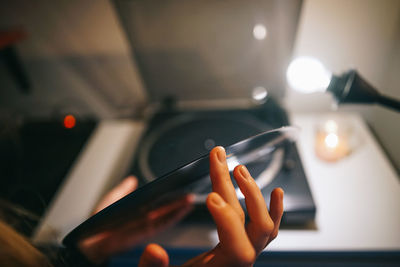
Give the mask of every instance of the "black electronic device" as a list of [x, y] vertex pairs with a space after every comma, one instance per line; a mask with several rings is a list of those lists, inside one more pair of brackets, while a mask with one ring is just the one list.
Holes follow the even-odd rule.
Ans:
[[[302, 4], [302, 0], [291, 0], [239, 1], [235, 0], [185, 1], [166, 0], [161, 3], [156, 0], [113, 0], [115, 9], [130, 45], [131, 51], [150, 104], [162, 107], [146, 118], [147, 129], [139, 141], [130, 173], [136, 175], [140, 180], [140, 185], [145, 185], [160, 176], [208, 152], [215, 145], [227, 146], [261, 132], [289, 125], [286, 111], [278, 104], [285, 94], [286, 82], [285, 73], [291, 57]], [[296, 145], [292, 144], [287, 146], [282, 156], [282, 163], [269, 182], [262, 189], [265, 199], [269, 202], [269, 193], [273, 187], [282, 187], [285, 191], [285, 213], [282, 224], [306, 224], [314, 219], [316, 209]], [[211, 221], [204, 204], [199, 203], [194, 211], [187, 219], [197, 221]], [[247, 103], [239, 107], [237, 103], [242, 99]]]
[[[140, 185], [144, 185], [152, 181], [156, 178], [181, 166], [209, 152], [213, 146], [220, 145], [225, 147], [262, 132], [290, 125], [285, 112], [271, 97], [266, 103], [243, 109], [205, 110], [183, 110], [177, 109], [168, 104], [158, 112], [154, 114], [148, 123], [147, 131], [143, 134], [136, 151], [129, 174], [135, 174], [139, 179]], [[302, 226], [306, 225], [314, 220], [316, 209], [297, 148], [294, 144], [288, 144], [279, 156], [280, 158], [279, 164], [274, 164], [266, 168], [261, 165], [250, 170], [252, 175], [257, 178], [262, 171], [268, 171], [270, 176], [267, 182], [260, 184], [261, 189], [265, 199], [269, 203], [270, 193], [275, 187], [282, 187], [285, 192], [285, 212], [281, 225], [291, 225]], [[198, 202], [195, 209], [185, 220], [189, 222], [213, 222], [204, 202]]]
[[[146, 213], [155, 208], [189, 193], [194, 194], [196, 199], [201, 202], [207, 194], [211, 192], [211, 185], [209, 177], [209, 154], [207, 153], [199, 158], [172, 171], [148, 183], [109, 206], [91, 217], [77, 227], [64, 238], [63, 243], [67, 245], [74, 245], [83, 238], [109, 230], [118, 228], [134, 219], [143, 217]], [[292, 142], [297, 136], [298, 129], [293, 127], [285, 127], [262, 133], [226, 147], [227, 161], [230, 172], [239, 164], [245, 164], [251, 173], [256, 174], [255, 179], [258, 184], [269, 184], [271, 179], [274, 179], [275, 173], [270, 174], [264, 170], [276, 169], [277, 172], [282, 164], [283, 154], [286, 146]], [[243, 199], [238, 191], [238, 199]]]

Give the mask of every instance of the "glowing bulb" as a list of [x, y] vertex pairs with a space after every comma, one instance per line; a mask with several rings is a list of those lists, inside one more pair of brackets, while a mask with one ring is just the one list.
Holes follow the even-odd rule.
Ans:
[[294, 89], [303, 93], [322, 92], [326, 90], [330, 82], [332, 74], [328, 72], [320, 61], [314, 58], [310, 57], [300, 57], [292, 61], [289, 66], [287, 72], [287, 79], [290, 86]]
[[327, 135], [324, 140], [325, 144], [328, 148], [335, 148], [337, 147], [339, 142], [339, 138], [338, 138], [337, 134], [333, 133], [331, 133]]
[[262, 24], [256, 24], [253, 29], [253, 34], [254, 38], [258, 40], [262, 40], [266, 38], [267, 32], [267, 31], [266, 27]]

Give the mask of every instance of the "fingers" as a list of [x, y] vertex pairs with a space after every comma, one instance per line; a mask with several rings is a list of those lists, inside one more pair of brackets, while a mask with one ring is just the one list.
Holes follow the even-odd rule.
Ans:
[[234, 176], [240, 189], [245, 197], [245, 199], [247, 210], [250, 220], [246, 227], [249, 238], [255, 249], [257, 253], [260, 253], [264, 247], [265, 247], [270, 236], [274, 230], [274, 222], [271, 218], [269, 213], [263, 196], [258, 186], [244, 165], [240, 165], [235, 168], [234, 172]]
[[284, 191], [280, 188], [276, 188], [271, 192], [270, 209], [270, 216], [274, 223], [274, 228], [271, 234], [267, 243], [269, 243], [274, 239], [275, 239], [278, 234], [280, 224], [283, 214], [284, 210], [283, 205], [283, 201]]
[[219, 246], [223, 253], [220, 253], [218, 257], [224, 257], [226, 264], [231, 263], [239, 263], [244, 266], [254, 262], [256, 255], [253, 247], [246, 233], [246, 231], [240, 217], [237, 213], [218, 193], [213, 192], [209, 194], [206, 203], [208, 208], [216, 224], [220, 242]]
[[154, 221], [150, 221], [145, 218], [137, 221], [134, 221], [118, 228], [102, 242], [107, 248], [111, 255], [114, 255], [119, 252], [124, 251], [136, 245], [153, 236], [157, 233], [162, 231], [178, 221], [184, 217], [191, 209], [184, 207], [186, 208], [176, 209]]
[[235, 190], [230, 177], [228, 166], [227, 167], [225, 148], [219, 146], [212, 149], [210, 153], [210, 174], [213, 190], [213, 191], [217, 193], [236, 211], [239, 216], [243, 224], [244, 222], [244, 213], [237, 198]]
[[101, 247], [102, 242], [108, 238], [109, 237], [109, 233], [100, 233], [93, 236], [91, 236], [80, 241], [77, 245], [79, 249], [85, 256], [88, 259], [92, 262], [98, 264], [106, 260], [109, 255], [102, 250], [102, 245]]
[[145, 249], [139, 260], [139, 267], [167, 267], [169, 264], [169, 258], [167, 252], [160, 246], [156, 244], [149, 244]]
[[143, 216], [131, 222], [127, 222], [126, 224], [121, 226], [114, 232], [114, 236], [121, 236], [117, 240], [120, 247], [124, 242], [124, 246], [129, 247], [142, 241], [146, 238], [150, 237], [159, 232], [172, 225], [182, 219], [192, 208], [192, 203], [193, 201], [191, 196], [185, 196], [187, 197], [178, 200], [165, 206], [149, 212], [147, 216]]
[[80, 245], [84, 248], [88, 248], [91, 250], [96, 249], [95, 252], [99, 251], [96, 247], [100, 246], [111, 255], [126, 250], [159, 232], [175, 223], [184, 217], [192, 208], [191, 201], [192, 203], [192, 197], [188, 196], [166, 205], [165, 206], [153, 211], [152, 215], [138, 217], [131, 221], [127, 221], [110, 231], [98, 234], [94, 236], [85, 239]]
[[193, 197], [189, 195], [183, 199], [179, 200], [174, 203], [168, 205], [152, 212], [148, 215], [144, 227], [143, 226], [145, 236], [151, 236], [158, 232], [160, 232], [169, 227], [177, 223], [183, 218], [192, 210], [193, 206]]
[[126, 178], [109, 192], [105, 195], [99, 203], [94, 210], [93, 214], [97, 213], [98, 212], [117, 201], [125, 196], [130, 193], [134, 191], [137, 187], [138, 182], [136, 177], [132, 176], [129, 176]]
[[147, 215], [147, 220], [150, 221], [155, 221], [170, 214], [171, 214], [176, 211], [185, 209], [186, 208], [192, 207], [193, 201], [193, 196], [191, 195], [186, 195], [184, 197], [174, 201], [154, 210], [149, 212]]

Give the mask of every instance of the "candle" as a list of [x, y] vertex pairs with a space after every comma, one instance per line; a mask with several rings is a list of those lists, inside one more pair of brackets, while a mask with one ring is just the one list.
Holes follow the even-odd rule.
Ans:
[[317, 127], [315, 142], [315, 151], [317, 156], [321, 159], [325, 161], [334, 162], [339, 160], [350, 154], [351, 151], [348, 140], [349, 138], [344, 126], [339, 124], [339, 122], [332, 119], [324, 121]]

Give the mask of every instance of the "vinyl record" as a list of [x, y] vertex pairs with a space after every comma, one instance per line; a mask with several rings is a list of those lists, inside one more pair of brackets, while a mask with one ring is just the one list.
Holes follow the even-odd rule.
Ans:
[[[64, 245], [74, 245], [80, 240], [85, 237], [122, 226], [131, 220], [145, 216], [149, 211], [168, 202], [183, 196], [188, 193], [192, 193], [196, 195], [201, 199], [206, 193], [204, 191], [204, 183], [209, 183], [209, 153], [167, 174], [160, 177], [136, 190], [88, 219], [78, 226], [65, 237], [63, 241]], [[230, 172], [239, 164], [245, 164], [252, 174], [254, 170], [254, 166], [259, 166], [259, 162], [267, 163], [262, 173], [277, 167], [270, 163], [277, 162], [274, 159], [287, 144], [295, 140], [299, 129], [292, 127], [284, 127], [278, 129], [262, 133], [226, 147], [227, 161]]]

